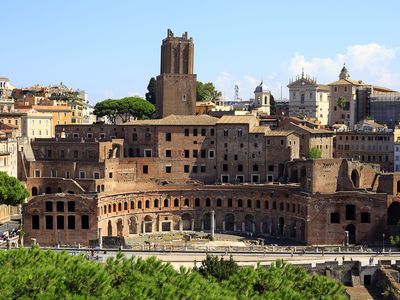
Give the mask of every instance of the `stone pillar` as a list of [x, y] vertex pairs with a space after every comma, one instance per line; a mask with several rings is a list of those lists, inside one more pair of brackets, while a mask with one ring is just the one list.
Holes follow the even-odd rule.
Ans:
[[191, 230], [194, 231], [194, 219], [192, 219], [191, 222]]
[[226, 228], [225, 221], [223, 221], [222, 225], [223, 229], [222, 227], [223, 231], [225, 231], [225, 226]]
[[215, 211], [213, 210], [211, 210], [211, 240], [214, 240], [215, 236]]
[[98, 234], [99, 244], [99, 248], [101, 249], [103, 248], [102, 237], [102, 228], [98, 228]]
[[183, 229], [183, 221], [181, 218], [179, 221], [179, 231], [181, 231], [182, 233]]
[[234, 231], [237, 231], [237, 225], [235, 221], [234, 224]]
[[263, 222], [260, 222], [260, 232], [263, 233], [264, 233], [263, 229], [264, 225]]
[[143, 220], [142, 225], [142, 232], [144, 235], [145, 231], [145, 223]]
[[245, 232], [245, 222], [242, 222], [242, 232]]
[[201, 231], [204, 231], [204, 220], [201, 220]]
[[252, 225], [252, 231], [253, 233], [256, 232], [256, 226], [255, 221]]

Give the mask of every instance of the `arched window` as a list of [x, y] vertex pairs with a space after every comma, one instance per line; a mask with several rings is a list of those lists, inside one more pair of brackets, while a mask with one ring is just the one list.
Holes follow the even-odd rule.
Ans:
[[210, 207], [211, 205], [211, 201], [208, 197], [206, 200], [206, 207]]
[[242, 207], [243, 206], [243, 202], [242, 199], [238, 199], [238, 207]]
[[105, 204], [103, 208], [103, 213], [106, 214], [107, 212], [107, 207]]
[[38, 195], [38, 191], [37, 187], [33, 187], [32, 190], [31, 194], [33, 195], [31, 196], [35, 196]]
[[138, 201], [138, 209], [142, 209], [142, 202], [140, 201]]
[[200, 200], [201, 199], [197, 198], [195, 200], [195, 207], [200, 207]]
[[145, 208], [150, 208], [150, 201], [148, 200], [146, 200], [145, 204]]
[[179, 199], [175, 198], [174, 201], [174, 207], [179, 207]]
[[238, 172], [243, 172], [243, 165], [239, 164], [238, 167]]
[[269, 209], [269, 202], [270, 201], [266, 200], [264, 202], [264, 209]]
[[252, 201], [253, 200], [249, 199], [247, 201], [247, 207], [250, 208], [252, 207]]
[[130, 209], [135, 209], [135, 205], [134, 201], [131, 201], [130, 204]]
[[116, 203], [114, 203], [113, 206], [113, 212], [116, 212]]
[[120, 203], [118, 203], [118, 211], [121, 211], [122, 209], [122, 204]]
[[257, 209], [261, 208], [261, 205], [260, 200], [256, 200], [256, 207]]
[[128, 203], [126, 202], [124, 202], [124, 210], [127, 210], [128, 208]]
[[217, 200], [217, 207], [221, 207], [222, 205], [222, 201], [219, 197]]
[[164, 207], [168, 207], [169, 206], [169, 202], [168, 199], [165, 199], [164, 202]]
[[108, 207], [108, 213], [109, 213], [113, 212], [111, 210], [111, 204], [109, 204]]
[[189, 207], [190, 204], [189, 199], [186, 198], [184, 201], [184, 205], [185, 207]]
[[159, 207], [159, 203], [158, 199], [155, 199], [154, 202], [154, 207], [157, 208]]

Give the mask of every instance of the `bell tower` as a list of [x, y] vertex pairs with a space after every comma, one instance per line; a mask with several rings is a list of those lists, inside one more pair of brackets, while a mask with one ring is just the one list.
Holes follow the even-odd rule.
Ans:
[[162, 118], [172, 114], [179, 115], [195, 115], [196, 93], [196, 76], [193, 72], [194, 46], [192, 37], [188, 39], [187, 32], [183, 33], [182, 37], [175, 37], [172, 31], [168, 29], [166, 38], [162, 41], [161, 50], [161, 61], [160, 74], [157, 78], [157, 88], [156, 101], [157, 117]]

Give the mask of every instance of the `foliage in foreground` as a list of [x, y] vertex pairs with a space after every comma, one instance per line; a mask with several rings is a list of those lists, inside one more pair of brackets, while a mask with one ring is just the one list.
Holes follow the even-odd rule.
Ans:
[[313, 159], [321, 158], [322, 154], [322, 151], [319, 149], [314, 147], [310, 149], [308, 154], [308, 158]]
[[[308, 275], [303, 269], [278, 261], [268, 269], [260, 266], [238, 268], [225, 280], [217, 281], [210, 273], [205, 278], [198, 272], [181, 268], [178, 272], [170, 265], [153, 258], [147, 260], [128, 258], [119, 253], [115, 259], [111, 258], [104, 264], [88, 261], [82, 256], [71, 256], [66, 253], [59, 253], [34, 249], [22, 249], [0, 252], [0, 289], [1, 297], [7, 299], [185, 299], [344, 299], [342, 285], [327, 278], [316, 275]], [[233, 265], [229, 260], [225, 260], [228, 264]]]

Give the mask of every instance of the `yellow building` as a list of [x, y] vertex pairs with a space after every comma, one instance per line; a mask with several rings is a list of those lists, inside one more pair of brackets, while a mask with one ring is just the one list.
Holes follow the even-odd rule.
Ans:
[[31, 107], [41, 113], [51, 113], [52, 115], [52, 132], [54, 137], [55, 127], [57, 125], [68, 125], [72, 123], [71, 121], [72, 117], [72, 112], [69, 106], [49, 106], [39, 105], [35, 105]]

